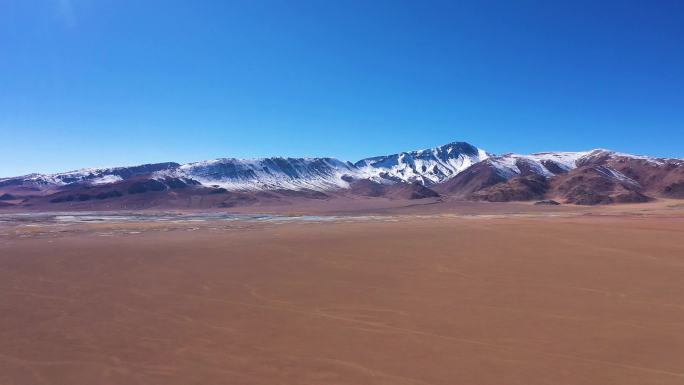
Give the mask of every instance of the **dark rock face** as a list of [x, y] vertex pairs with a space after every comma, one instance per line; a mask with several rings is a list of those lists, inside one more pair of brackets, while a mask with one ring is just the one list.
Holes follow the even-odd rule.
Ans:
[[564, 174], [568, 171], [557, 164], [558, 163], [548, 160], [542, 160], [541, 162], [544, 167], [552, 173], [556, 175]]
[[75, 199], [73, 195], [64, 195], [66, 196], [61, 196], [53, 198], [49, 200], [50, 203], [54, 203], [71, 202]]
[[527, 160], [523, 159], [519, 159], [516, 161], [516, 165], [520, 171], [520, 176], [524, 177], [526, 176], [537, 175], [535, 168], [532, 163]]
[[675, 182], [666, 186], [663, 190], [663, 194], [668, 197], [672, 198], [676, 198], [680, 199], [684, 198], [684, 181], [680, 181], [682, 182]]
[[566, 195], [566, 203], [581, 205], [588, 205], [609, 204], [614, 202], [609, 195], [593, 191], [585, 186], [578, 186], [571, 189]]
[[273, 191], [283, 196], [290, 197], [300, 197], [312, 199], [326, 199], [330, 197], [323, 192], [312, 190], [285, 190], [282, 189]]
[[616, 203], [641, 203], [646, 202], [652, 200], [651, 198], [639, 192], [635, 191], [629, 191], [612, 196], [613, 202]]
[[128, 194], [135, 194], [144, 193], [150, 191], [163, 191], [167, 189], [167, 186], [163, 183], [153, 179], [137, 182], [130, 186], [128, 190]]
[[187, 187], [188, 185], [185, 181], [179, 178], [165, 178], [163, 183], [167, 185], [168, 187], [172, 189], [183, 188]]
[[259, 200], [252, 196], [238, 194], [230, 198], [223, 201], [219, 204], [220, 207], [227, 208], [247, 205], [254, 204]]
[[355, 195], [370, 197], [380, 197], [386, 194], [388, 187], [389, 186], [366, 179], [355, 181], [350, 184], [350, 192]]
[[394, 197], [404, 198], [412, 200], [418, 199], [435, 198], [441, 196], [436, 192], [429, 188], [422, 185], [421, 183], [416, 182], [406, 186], [402, 186], [402, 188], [394, 194]]
[[549, 206], [555, 206], [560, 205], [560, 203], [554, 200], [544, 200], [536, 202], [533, 204], [540, 206], [548, 205]]
[[95, 199], [102, 200], [104, 199], [115, 198], [123, 196], [124, 195], [120, 192], [115, 190], [112, 191], [102, 192], [95, 195]]
[[228, 190], [224, 188], [214, 188], [210, 190], [209, 194], [223, 194], [228, 192]]
[[579, 187], [570, 191], [566, 197], [566, 202], [581, 205], [593, 205], [619, 203], [642, 203], [651, 200], [647, 196], [636, 191], [627, 191], [611, 195], [605, 193], [601, 193], [589, 190], [583, 187]]
[[195, 186], [202, 185], [197, 181], [192, 179], [184, 178], [177, 178], [167, 177], [163, 179], [163, 183], [171, 189], [185, 188], [189, 186]]
[[90, 193], [64, 194], [53, 197], [48, 201], [51, 203], [78, 202], [84, 202], [92, 200], [101, 200], [120, 197], [124, 195], [121, 192], [114, 190], [112, 191], [103, 191], [103, 192], [88, 194]]
[[410, 183], [406, 183], [384, 184], [368, 180], [360, 180], [354, 182], [350, 187], [350, 192], [355, 195], [370, 197], [383, 197], [391, 199], [406, 199], [410, 200], [430, 198], [436, 198], [441, 195], [418, 182]]
[[4, 201], [17, 199], [14, 195], [7, 193], [0, 195], [0, 201]]

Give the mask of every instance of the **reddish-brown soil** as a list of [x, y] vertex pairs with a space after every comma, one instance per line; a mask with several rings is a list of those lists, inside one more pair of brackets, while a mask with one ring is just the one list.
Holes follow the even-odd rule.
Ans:
[[297, 384], [368, 384], [501, 385], [568, 384], [635, 385], [684, 383], [684, 222], [680, 206], [651, 215], [623, 214], [616, 209], [591, 216], [482, 217], [406, 216], [370, 220], [317, 223], [129, 223], [125, 224], [0, 226], [0, 384], [86, 384], [231, 384], [242, 385]]

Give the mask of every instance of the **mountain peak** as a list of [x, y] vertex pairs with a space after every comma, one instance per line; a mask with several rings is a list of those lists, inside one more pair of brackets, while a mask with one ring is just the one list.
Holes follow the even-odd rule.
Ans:
[[484, 151], [466, 142], [460, 142], [456, 141], [437, 147], [363, 159], [355, 163], [356, 167], [369, 176], [370, 179], [385, 183], [400, 182], [418, 182], [429, 185], [442, 182], [453, 177], [470, 166], [487, 158], [488, 154]]

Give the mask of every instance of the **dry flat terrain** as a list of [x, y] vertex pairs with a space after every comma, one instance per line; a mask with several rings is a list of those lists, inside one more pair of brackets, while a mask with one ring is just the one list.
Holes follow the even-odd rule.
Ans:
[[684, 217], [676, 213], [640, 215], [624, 214], [615, 209], [603, 215], [519, 216], [400, 216], [319, 222], [225, 222], [149, 223], [0, 226], [0, 384], [124, 384], [232, 384], [241, 385], [300, 384], [411, 384], [474, 385], [595, 384], [610, 385], [684, 384]]

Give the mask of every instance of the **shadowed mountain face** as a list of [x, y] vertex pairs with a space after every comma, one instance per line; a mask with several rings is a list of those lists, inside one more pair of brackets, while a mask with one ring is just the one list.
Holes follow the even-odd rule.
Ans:
[[170, 162], [127, 167], [87, 169], [55, 174], [36, 174], [0, 179], [0, 193], [3, 208], [34, 209], [105, 209], [165, 207], [231, 207], [277, 201], [288, 202], [295, 200], [329, 200], [337, 197], [392, 200], [441, 199], [479, 200], [496, 202], [538, 200], [553, 200], [564, 203], [588, 205], [647, 201], [658, 197], [684, 198], [684, 160], [636, 156], [604, 150], [584, 152], [550, 152], [527, 155], [513, 154], [495, 155], [464, 142], [454, 142], [443, 146], [364, 159], [355, 163], [345, 162], [332, 158], [266, 158], [246, 160], [227, 158], [183, 164]]

